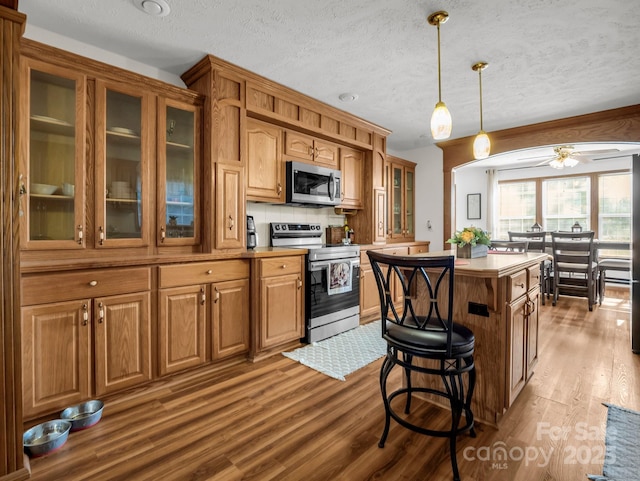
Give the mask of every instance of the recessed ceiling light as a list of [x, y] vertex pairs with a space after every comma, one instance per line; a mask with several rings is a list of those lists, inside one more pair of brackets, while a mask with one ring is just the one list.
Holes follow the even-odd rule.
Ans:
[[344, 102], [352, 102], [358, 99], [358, 95], [354, 93], [343, 93], [339, 95], [339, 99]]
[[133, 0], [134, 5], [139, 9], [144, 12], [152, 16], [156, 16], [161, 17], [168, 15], [170, 12], [170, 8], [165, 0]]

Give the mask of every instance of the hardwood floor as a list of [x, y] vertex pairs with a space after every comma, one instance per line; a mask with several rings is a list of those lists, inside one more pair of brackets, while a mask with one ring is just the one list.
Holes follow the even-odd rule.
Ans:
[[[60, 451], [31, 461], [32, 480], [276, 480], [281, 481], [451, 480], [448, 440], [431, 438], [410, 432], [393, 423], [384, 449], [376, 447], [383, 427], [383, 411], [378, 384], [379, 360], [347, 377], [346, 383], [335, 380], [278, 355], [254, 364], [244, 363], [219, 371], [202, 370], [117, 398], [107, 399], [103, 419], [92, 428], [73, 433]], [[475, 440], [466, 435], [459, 437], [458, 458], [463, 481], [498, 481], [533, 480], [584, 481], [586, 473], [602, 474], [606, 412], [604, 401], [640, 410], [640, 358], [629, 350], [629, 302], [608, 292], [604, 304], [588, 313], [585, 299], [561, 297], [556, 307], [541, 305], [540, 359], [536, 372], [497, 430], [480, 425]], [[449, 423], [448, 411], [415, 401], [415, 416], [423, 416], [437, 425]], [[507, 457], [503, 462], [494, 457], [501, 447], [506, 449]], [[392, 382], [400, 382], [396, 372]]]

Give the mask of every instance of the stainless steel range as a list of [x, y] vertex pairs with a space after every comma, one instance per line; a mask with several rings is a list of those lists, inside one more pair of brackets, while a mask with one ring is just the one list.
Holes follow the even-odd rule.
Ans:
[[324, 339], [358, 326], [360, 310], [359, 302], [360, 250], [359, 245], [324, 245], [322, 241], [322, 229], [320, 224], [294, 223], [270, 223], [271, 245], [275, 247], [303, 248], [308, 249], [305, 278], [306, 282], [305, 304], [306, 318], [305, 340], [309, 343]]

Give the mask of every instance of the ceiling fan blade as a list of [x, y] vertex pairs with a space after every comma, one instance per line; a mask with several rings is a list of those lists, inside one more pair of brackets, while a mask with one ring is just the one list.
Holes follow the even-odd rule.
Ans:
[[573, 152], [573, 155], [577, 154], [578, 155], [588, 156], [593, 155], [606, 154], [620, 152], [620, 150], [615, 148], [613, 149], [589, 150], [586, 150]]
[[[546, 159], [541, 162], [535, 164], [534, 166], [538, 166], [547, 164], [554, 160], [557, 157], [547, 157]], [[523, 158], [522, 160], [524, 160]]]
[[593, 159], [582, 152], [575, 152], [571, 154], [568, 156], [582, 163], [589, 163], [593, 161]]

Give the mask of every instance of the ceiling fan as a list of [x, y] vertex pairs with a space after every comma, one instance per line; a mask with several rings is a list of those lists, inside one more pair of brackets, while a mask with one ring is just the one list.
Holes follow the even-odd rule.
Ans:
[[596, 155], [618, 152], [618, 149], [604, 149], [598, 150], [576, 151], [572, 144], [553, 147], [554, 156], [546, 159], [536, 165], [538, 166], [547, 164], [556, 169], [562, 169], [565, 167], [573, 167], [581, 163], [592, 162], [591, 156]]

